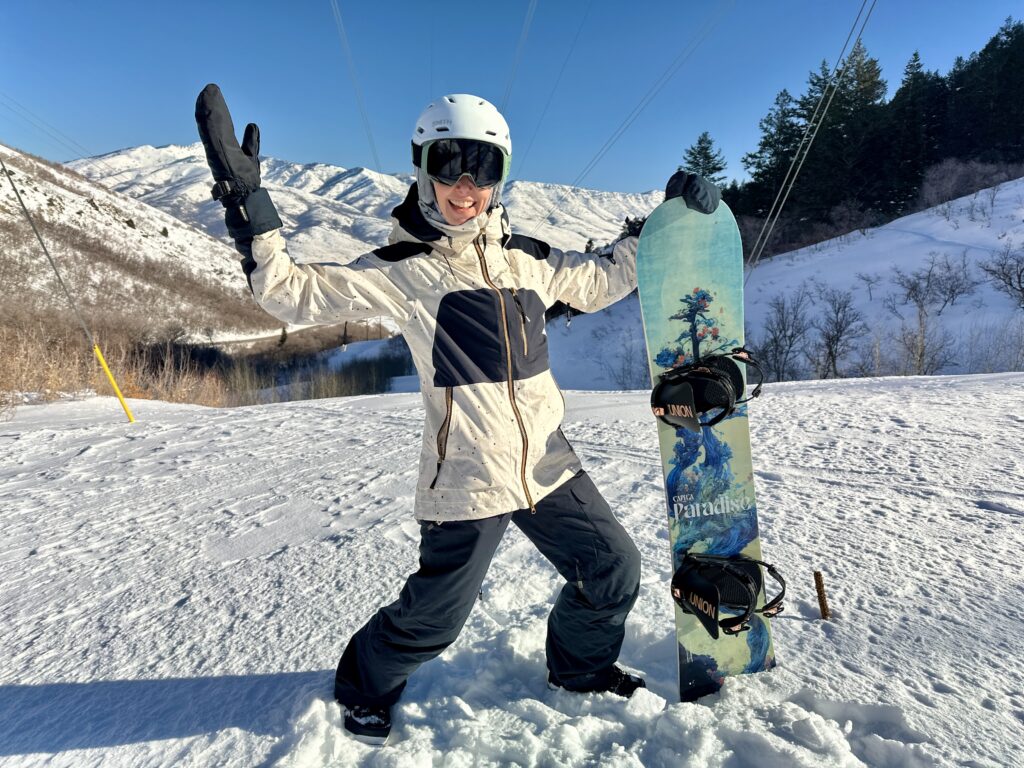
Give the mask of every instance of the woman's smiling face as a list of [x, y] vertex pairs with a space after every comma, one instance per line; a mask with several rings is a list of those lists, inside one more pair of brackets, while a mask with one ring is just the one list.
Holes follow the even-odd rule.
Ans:
[[486, 210], [490, 199], [493, 188], [478, 188], [468, 174], [464, 174], [454, 185], [450, 186], [434, 180], [432, 181], [435, 196], [439, 210], [447, 222], [454, 226], [464, 224]]

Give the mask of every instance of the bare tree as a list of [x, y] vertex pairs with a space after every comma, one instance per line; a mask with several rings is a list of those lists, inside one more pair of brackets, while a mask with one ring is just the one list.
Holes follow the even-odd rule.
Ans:
[[1024, 250], [1015, 249], [1009, 241], [993, 258], [978, 265], [988, 277], [997, 290], [1004, 293], [1014, 301], [1020, 309], [1024, 309]]
[[975, 322], [962, 332], [963, 339], [959, 346], [966, 351], [964, 359], [958, 361], [960, 371], [967, 373], [989, 373], [1024, 370], [1024, 314], [1018, 314], [1008, 322], [1004, 320], [993, 322]]
[[808, 356], [814, 367], [817, 378], [840, 377], [839, 362], [855, 349], [856, 342], [867, 334], [868, 330], [863, 314], [853, 304], [853, 298], [850, 292], [823, 286], [817, 291], [822, 304], [822, 311], [812, 324], [818, 335], [814, 353]]
[[[933, 375], [954, 361], [953, 352], [955, 339], [936, 324], [934, 318], [940, 316], [947, 307], [954, 305], [957, 299], [972, 294], [980, 282], [971, 276], [966, 261], [966, 251], [958, 263], [932, 252], [927, 265], [908, 274], [895, 266], [893, 282], [899, 290], [898, 294], [887, 297], [885, 305], [895, 315], [904, 321], [896, 340], [904, 355], [904, 372], [919, 375]], [[900, 307], [913, 307], [914, 314], [909, 323]]]
[[915, 327], [903, 324], [896, 338], [898, 347], [902, 353], [903, 368], [901, 373], [913, 375], [935, 375], [956, 361], [953, 352], [956, 340], [949, 332], [933, 324], [919, 325]]
[[808, 315], [811, 297], [806, 284], [801, 284], [791, 295], [778, 294], [770, 301], [761, 344], [756, 346], [756, 351], [764, 366], [767, 375], [777, 381], [799, 377], [800, 372], [797, 363], [799, 359], [799, 346], [805, 339], [812, 326]]
[[948, 255], [944, 255], [938, 270], [937, 286], [944, 303], [937, 312], [938, 315], [947, 306], [953, 306], [957, 299], [971, 295], [983, 281], [972, 274], [967, 262], [967, 248], [962, 251], [960, 261], [951, 261]]
[[630, 326], [613, 329], [603, 326], [590, 332], [597, 351], [597, 358], [603, 368], [617, 387], [623, 390], [642, 389], [650, 387], [650, 378], [643, 334], [641, 328]]
[[958, 299], [973, 294], [982, 281], [973, 277], [967, 264], [965, 249], [959, 262], [951, 261], [948, 255], [931, 252], [927, 264], [922, 268], [907, 274], [897, 267], [893, 268], [894, 276], [893, 281], [903, 294], [903, 303], [925, 308], [939, 317], [948, 306], [953, 306]]
[[872, 291], [873, 287], [881, 282], [882, 276], [877, 273], [868, 273], [858, 272], [855, 277], [864, 283], [868, 291], [869, 297], [869, 301], [873, 301], [873, 296]]
[[[1024, 167], [1020, 164], [993, 164], [970, 160], [961, 160], [954, 158], [948, 158], [926, 170], [924, 177], [920, 186], [917, 209], [930, 208], [984, 189], [995, 187], [1004, 182], [1024, 175]], [[991, 199], [994, 203], [994, 194]]]

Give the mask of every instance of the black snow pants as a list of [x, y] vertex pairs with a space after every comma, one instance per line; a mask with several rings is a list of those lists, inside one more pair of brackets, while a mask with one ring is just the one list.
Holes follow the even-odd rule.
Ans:
[[420, 568], [410, 576], [396, 601], [378, 611], [351, 639], [340, 661], [335, 680], [335, 698], [344, 705], [389, 706], [397, 702], [410, 675], [425, 662], [441, 654], [456, 639], [475, 602], [492, 557], [510, 520], [526, 535], [566, 580], [549, 616], [546, 646], [547, 665], [551, 675], [568, 688], [585, 688], [606, 675], [619, 654], [624, 635], [624, 622], [639, 592], [640, 554], [587, 474], [582, 471], [537, 503], [535, 515], [526, 509], [480, 520], [421, 524]]

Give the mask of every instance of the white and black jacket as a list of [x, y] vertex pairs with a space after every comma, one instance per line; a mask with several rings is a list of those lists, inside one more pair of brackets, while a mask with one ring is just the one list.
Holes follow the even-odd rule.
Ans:
[[503, 206], [496, 206], [477, 235], [453, 239], [431, 225], [419, 210], [414, 184], [405, 202], [393, 211], [394, 227], [388, 245], [346, 263], [295, 264], [278, 229], [255, 237], [251, 247], [256, 266], [249, 276], [254, 295], [264, 309], [282, 321], [298, 324], [330, 324], [387, 314], [396, 321], [410, 349], [419, 377], [426, 415], [415, 504], [416, 518], [434, 521], [479, 519], [530, 507], [582, 468], [560, 428], [565, 405], [549, 368], [544, 313], [559, 300], [582, 312], [596, 311], [626, 296], [636, 287], [636, 237], [619, 241], [610, 256], [557, 250], [536, 239], [512, 233]]

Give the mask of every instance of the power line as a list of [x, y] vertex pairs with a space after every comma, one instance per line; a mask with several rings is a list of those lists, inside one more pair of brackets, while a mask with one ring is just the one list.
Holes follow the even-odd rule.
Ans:
[[28, 108], [4, 92], [0, 91], [0, 105], [19, 118], [45, 134], [57, 144], [70, 151], [74, 159], [92, 159], [113, 175], [118, 172], [98, 157], [90, 150], [79, 143], [72, 137], [64, 133]]
[[503, 99], [501, 103], [500, 111], [504, 113], [506, 109], [511, 93], [512, 88], [525, 45], [528, 34], [536, 8], [538, 0], [530, 0], [523, 26], [514, 57], [509, 79]]
[[70, 291], [64, 282], [59, 270], [47, 247], [13, 179], [12, 175], [2, 157], [0, 157], [0, 169], [8, 179], [23, 212], [56, 276], [58, 282], [68, 300], [72, 310], [104, 371], [130, 422], [134, 422], [134, 417], [121, 392], [97, 344], [82, 317]]
[[574, 190], [604, 157], [660, 91], [683, 65], [734, 5], [734, 0], [731, 0], [721, 6], [718, 13], [708, 19], [691, 42], [682, 50], [659, 77], [589, 162], [531, 232], [530, 236], [534, 235], [546, 224], [549, 217], [560, 208], [570, 192]]
[[[829, 108], [845, 75], [847, 62], [843, 61], [847, 47], [867, 4], [867, 0], [863, 0], [861, 7], [853, 23], [828, 80], [825, 85], [781, 185], [751, 251], [750, 267], [744, 281], [745, 285], [759, 260], [786, 203], [818, 132], [823, 124]], [[861, 25], [854, 42], [855, 49], [878, 0], [872, 0], [871, 5]]]
[[572, 42], [564, 59], [542, 111], [522, 158], [518, 163], [518, 169], [517, 176], [522, 178], [526, 160], [537, 136], [560, 82], [568, 63], [571, 59], [587, 18], [593, 5], [593, 0], [588, 0], [586, 7]]
[[375, 170], [380, 174], [381, 166], [373, 137], [372, 132], [359, 85], [353, 57], [337, 0], [330, 0], [340, 40], [345, 53], [357, 103], [375, 164]]

